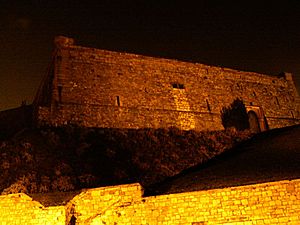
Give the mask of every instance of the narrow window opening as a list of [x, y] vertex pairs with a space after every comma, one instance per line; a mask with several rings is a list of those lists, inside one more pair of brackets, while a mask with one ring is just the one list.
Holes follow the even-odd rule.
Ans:
[[280, 106], [279, 101], [277, 97], [275, 97], [276, 103], [279, 107]]
[[116, 96], [116, 100], [117, 106], [118, 106], [122, 105], [120, 103], [120, 97], [118, 96]]
[[207, 108], [209, 112], [211, 112], [211, 108], [208, 100], [206, 99]]
[[182, 84], [177, 83], [173, 83], [172, 86], [173, 88], [178, 89], [185, 89], [184, 85]]
[[58, 87], [58, 93], [59, 103], [63, 102], [62, 101], [62, 88], [63, 88], [61, 84], [59, 84]]
[[293, 112], [291, 110], [290, 112], [293, 119], [295, 118]]

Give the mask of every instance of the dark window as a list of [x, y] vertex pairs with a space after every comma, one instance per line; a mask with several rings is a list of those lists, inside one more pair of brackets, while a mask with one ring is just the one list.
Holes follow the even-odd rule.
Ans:
[[278, 106], [280, 106], [279, 101], [277, 97], [275, 97], [276, 102]]
[[210, 105], [208, 100], [206, 98], [206, 102], [208, 111], [211, 111]]
[[63, 102], [62, 101], [62, 88], [63, 88], [61, 84], [58, 84], [58, 91], [59, 103]]
[[116, 100], [117, 106], [120, 106], [120, 97], [118, 96], [116, 96]]
[[175, 83], [173, 83], [172, 86], [173, 88], [180, 89], [184, 89], [185, 88], [183, 84]]

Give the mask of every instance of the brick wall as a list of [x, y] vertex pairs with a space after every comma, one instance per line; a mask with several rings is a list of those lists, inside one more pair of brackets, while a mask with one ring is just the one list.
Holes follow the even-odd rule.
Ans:
[[22, 224], [31, 225], [65, 225], [66, 218], [65, 211], [65, 206], [45, 207], [38, 202], [34, 201], [30, 197], [25, 194], [19, 193], [21, 194], [13, 194], [0, 196], [0, 225], [18, 225]]
[[[173, 60], [148, 57], [133, 54], [121, 53], [69, 45], [58, 45], [49, 77], [54, 77], [51, 85], [42, 85], [46, 87], [39, 94], [37, 99], [44, 99], [40, 109], [39, 120], [58, 125], [68, 123], [81, 123], [87, 126], [132, 128], [151, 127], [163, 127], [176, 126], [183, 129], [194, 129], [198, 130], [222, 128], [220, 117], [221, 107], [228, 106], [237, 98], [242, 98], [246, 105], [260, 106], [271, 128], [297, 124], [300, 118], [298, 99], [294, 83], [290, 74], [286, 74], [280, 78], [249, 72], [243, 72], [235, 70]], [[51, 86], [52, 94], [48, 93]], [[46, 103], [45, 99], [51, 102]], [[49, 78], [44, 80], [49, 82]]]
[[[141, 197], [140, 187], [137, 185], [133, 185], [94, 190], [82, 193], [80, 201], [76, 200], [81, 205], [75, 209], [78, 216], [78, 224], [173, 224], [171, 225], [180, 224], [225, 224], [229, 225], [264, 224], [300, 224], [300, 180], [284, 181], [244, 186], [204, 191], [148, 197]], [[90, 218], [89, 223], [85, 223], [86, 218]], [[125, 191], [126, 187], [130, 192]], [[109, 195], [110, 192], [114, 196]], [[97, 204], [101, 202], [101, 206]], [[123, 195], [121, 191], [124, 190]]]
[[19, 194], [0, 196], [0, 225], [23, 224], [71, 224], [71, 220], [78, 225], [122, 224], [126, 225], [133, 224], [139, 225], [144, 224], [155, 224], [208, 225], [212, 224], [233, 225], [272, 224], [281, 224], [298, 225], [300, 222], [300, 179], [295, 180], [272, 182], [266, 183], [220, 189], [208, 190], [166, 195], [143, 197], [143, 190], [139, 184], [134, 184], [106, 187], [84, 190], [70, 201], [64, 206], [59, 206], [45, 207], [24, 194]]

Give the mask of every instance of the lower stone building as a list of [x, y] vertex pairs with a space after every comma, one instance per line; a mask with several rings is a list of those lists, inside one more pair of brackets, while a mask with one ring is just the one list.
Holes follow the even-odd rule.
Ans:
[[179, 225], [228, 225], [281, 224], [298, 225], [300, 221], [300, 180], [296, 179], [250, 185], [233, 187], [221, 189], [206, 190], [156, 196], [144, 197], [142, 187], [138, 184], [123, 185], [108, 187], [84, 190], [67, 202], [62, 201], [65, 199], [59, 197], [61, 202], [49, 202], [49, 196], [47, 199], [47, 193], [43, 195], [44, 200], [37, 201], [35, 196], [30, 197], [25, 194], [15, 194], [0, 196], [0, 217], [1, 225], [18, 225], [22, 224], [31, 225], [113, 225], [117, 224], [136, 225], [146, 224], [151, 225], [166, 224]]

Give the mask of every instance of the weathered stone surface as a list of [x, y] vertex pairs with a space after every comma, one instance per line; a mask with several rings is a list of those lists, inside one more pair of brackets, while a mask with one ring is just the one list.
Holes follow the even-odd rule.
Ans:
[[175, 60], [163, 59], [82, 47], [74, 45], [72, 40], [60, 38], [56, 40], [57, 44], [51, 68], [37, 95], [35, 102], [38, 124], [45, 124], [60, 125], [70, 123], [91, 127], [145, 128], [143, 127], [162, 128], [175, 126], [185, 130], [193, 129], [200, 130], [215, 130], [222, 129], [220, 114], [222, 107], [229, 106], [236, 98], [241, 98], [247, 107], [248, 111], [252, 110], [256, 113], [263, 130], [267, 127], [274, 128], [296, 124], [300, 122], [300, 110], [299, 97], [292, 79], [292, 74], [286, 73], [280, 77], [273, 77], [251, 72], [246, 72], [194, 63], [183, 62]]
[[180, 225], [203, 224], [207, 225], [214, 224], [232, 225], [273, 224], [299, 224], [300, 218], [300, 179], [295, 180], [272, 182], [259, 184], [203, 191], [188, 192], [184, 193], [146, 197], [143, 197], [143, 190], [139, 184], [133, 184], [83, 190], [80, 194], [76, 196], [64, 206], [59, 206], [45, 207], [24, 194], [19, 194], [0, 196], [0, 220], [2, 225], [21, 224], [76, 224], [80, 225], [105, 224], [124, 224], [128, 225], [153, 224], [182, 224]]
[[34, 201], [28, 195], [21, 193], [19, 194], [13, 194], [0, 196], [0, 225], [17, 225], [21, 224], [34, 225], [38, 225], [42, 224], [49, 225], [47, 224], [65, 225], [66, 216], [65, 212], [65, 207], [63, 206], [49, 207], [45, 207], [38, 202]]

